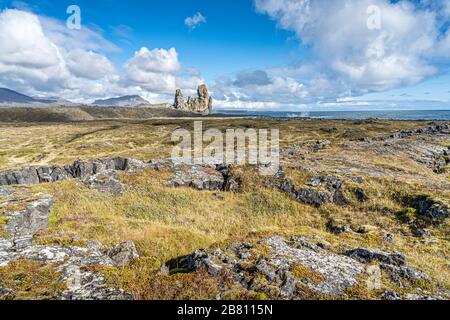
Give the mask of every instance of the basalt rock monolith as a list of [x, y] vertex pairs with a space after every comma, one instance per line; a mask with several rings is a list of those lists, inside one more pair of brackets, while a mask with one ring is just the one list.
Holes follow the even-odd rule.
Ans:
[[209, 96], [208, 89], [206, 85], [202, 84], [198, 88], [197, 92], [199, 96], [197, 98], [190, 96], [185, 103], [181, 89], [176, 91], [174, 107], [177, 109], [195, 113], [204, 114], [206, 115], [212, 113], [213, 101], [212, 97]]

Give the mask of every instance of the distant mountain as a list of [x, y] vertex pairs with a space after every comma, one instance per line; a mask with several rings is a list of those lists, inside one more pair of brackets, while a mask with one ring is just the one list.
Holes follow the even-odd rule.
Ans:
[[127, 107], [133, 107], [141, 105], [148, 105], [149, 103], [148, 101], [137, 95], [133, 95], [129, 96], [126, 96], [120, 97], [101, 100], [97, 100], [93, 102], [93, 105], [100, 106], [106, 106]]
[[[47, 104], [53, 104], [62, 101], [57, 98], [36, 98], [28, 96], [6, 88], [0, 88], [0, 104], [17, 105], [24, 105]], [[71, 102], [66, 101], [69, 103]]]
[[[80, 105], [58, 97], [33, 97], [5, 88], [0, 88], [0, 105], [6, 105], [14, 107], [40, 106], [47, 105], [70, 106], [75, 106]], [[141, 105], [150, 105], [148, 101], [137, 95], [126, 96], [94, 101], [93, 106], [130, 107], [135, 107]]]

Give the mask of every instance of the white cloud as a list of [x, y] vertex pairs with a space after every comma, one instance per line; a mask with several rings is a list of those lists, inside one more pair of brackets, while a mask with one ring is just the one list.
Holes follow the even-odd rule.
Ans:
[[[259, 12], [265, 13], [277, 21], [281, 28], [292, 30], [302, 42], [311, 45], [318, 59], [330, 78], [336, 80], [341, 79], [345, 80], [355, 93], [378, 91], [415, 84], [430, 76], [436, 74], [437, 70], [433, 64], [431, 56], [438, 41], [438, 32], [436, 28], [436, 14], [428, 10], [419, 10], [411, 3], [402, 1], [395, 4], [382, 0], [361, 0], [357, 1], [345, 0], [328, 1], [322, 0], [311, 1], [305, 0], [255, 0], [256, 7]], [[381, 30], [370, 30], [367, 26], [367, 9], [371, 4], [380, 7], [381, 17]]]
[[45, 35], [37, 17], [31, 14], [22, 11], [14, 10], [4, 10], [0, 16], [0, 55], [2, 63], [10, 65], [27, 66], [39, 68], [44, 68], [52, 66], [60, 62], [59, 50]]
[[88, 102], [94, 99], [120, 95], [139, 94], [153, 102], [171, 101], [176, 88], [189, 89], [203, 82], [198, 71], [194, 72], [192, 68], [183, 71], [175, 48], [150, 50], [143, 47], [124, 65], [123, 72], [119, 73], [112, 62], [101, 51], [117, 51], [116, 46], [103, 38], [101, 34], [84, 26], [81, 31], [67, 29], [62, 22], [51, 18], [40, 17], [32, 13], [18, 10], [0, 10], [0, 86], [8, 87], [27, 94], [43, 96], [57, 96], [77, 102]]
[[[412, 86], [438, 74], [441, 63], [448, 63], [450, 56], [450, 29], [444, 34], [439, 30], [446, 29], [450, 15], [450, 2], [431, 0], [412, 1], [404, 0], [393, 3], [387, 0], [254, 0], [256, 11], [267, 15], [277, 22], [279, 28], [293, 31], [302, 46], [308, 46], [310, 60], [280, 68], [276, 68], [239, 73], [235, 79], [220, 79], [214, 87], [214, 92], [219, 98], [219, 104], [224, 105], [245, 102], [252, 107], [271, 106], [270, 101], [274, 101], [280, 106], [286, 107], [298, 104], [330, 103], [344, 97], [358, 96], [373, 92], [382, 92], [395, 88]], [[381, 10], [381, 28], [373, 30], [367, 27], [368, 7], [375, 5]]]
[[164, 73], [177, 73], [180, 69], [180, 64], [178, 58], [178, 54], [175, 48], [170, 48], [169, 50], [161, 49], [154, 49], [150, 51], [148, 48], [144, 47], [135, 53], [134, 57], [126, 64], [126, 69], [139, 69], [145, 72]]
[[83, 78], [94, 80], [100, 79], [104, 77], [113, 77], [117, 74], [115, 68], [109, 59], [104, 56], [91, 51], [85, 51], [80, 49], [76, 49], [69, 52], [66, 56], [66, 61], [68, 68], [72, 74], [78, 77]]
[[103, 37], [99, 28], [95, 26], [91, 26], [83, 25], [80, 30], [72, 29], [67, 28], [66, 24], [56, 19], [44, 16], [38, 16], [43, 30], [48, 39], [58, 46], [67, 50], [81, 49], [84, 50], [91, 50], [101, 52], [117, 52], [121, 49]]
[[185, 25], [187, 25], [188, 26], [190, 30], [192, 30], [198, 27], [198, 26], [207, 22], [207, 19], [199, 12], [196, 13], [196, 14], [191, 17], [187, 17], [185, 20]]
[[175, 48], [170, 48], [169, 50], [161, 49], [154, 49], [150, 51], [148, 48], [144, 47], [135, 53], [134, 57], [127, 62], [125, 66], [127, 81], [130, 84], [140, 86], [149, 90], [153, 90], [159, 92], [173, 92], [176, 88], [176, 74], [181, 68], [178, 58], [178, 54]]
[[65, 62], [58, 47], [50, 41], [44, 34], [39, 21], [37, 17], [29, 13], [17, 10], [6, 10], [0, 13], [0, 82], [5, 86], [31, 87], [37, 90], [52, 90], [59, 88], [65, 84], [69, 74], [65, 66]]

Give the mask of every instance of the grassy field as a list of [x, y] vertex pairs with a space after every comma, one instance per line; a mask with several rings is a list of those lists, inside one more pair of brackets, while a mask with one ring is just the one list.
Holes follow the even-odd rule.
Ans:
[[[171, 140], [172, 132], [178, 128], [185, 128], [192, 131], [194, 119], [162, 119], [141, 121], [133, 120], [111, 120], [75, 122], [33, 123], [0, 123], [0, 171], [26, 165], [57, 164], [66, 164], [77, 159], [90, 159], [102, 157], [125, 156], [143, 160], [158, 159], [170, 157], [173, 144]], [[425, 125], [421, 122], [396, 122], [382, 121], [362, 122], [340, 121], [289, 121], [238, 119], [213, 119], [202, 119], [204, 129], [216, 128], [222, 130], [229, 128], [238, 129], [246, 129], [250, 127], [256, 129], [280, 129], [281, 146], [289, 146], [298, 143], [314, 142], [318, 140], [325, 139], [335, 142], [346, 141], [353, 138], [382, 136], [388, 132], [409, 128], [415, 128]], [[325, 130], [333, 129], [330, 134]]]
[[[55, 206], [51, 213], [50, 228], [40, 233], [37, 239], [39, 243], [82, 245], [90, 239], [111, 245], [132, 239], [137, 245], [141, 258], [130, 266], [119, 269], [101, 270], [107, 273], [109, 282], [130, 291], [139, 299], [211, 298], [215, 283], [206, 276], [194, 275], [159, 276], [154, 273], [163, 264], [172, 259], [189, 254], [199, 248], [215, 248], [241, 240], [249, 241], [272, 235], [303, 235], [313, 240], [327, 243], [333, 250], [340, 252], [359, 247], [369, 247], [389, 251], [399, 251], [407, 254], [411, 264], [429, 273], [440, 287], [450, 289], [450, 268], [449, 223], [439, 226], [430, 226], [431, 238], [415, 238], [401, 218], [402, 212], [412, 208], [404, 199], [423, 194], [446, 201], [450, 200], [449, 192], [450, 174], [436, 175], [430, 168], [418, 163], [401, 152], [380, 152], [384, 147], [381, 141], [378, 149], [355, 143], [352, 139], [366, 137], [379, 137], [399, 130], [422, 127], [427, 124], [422, 122], [366, 121], [333, 121], [225, 119], [204, 119], [204, 129], [217, 128], [223, 130], [230, 128], [276, 128], [280, 130], [282, 147], [299, 146], [300, 150], [320, 140], [329, 140], [329, 147], [316, 153], [304, 152], [304, 157], [291, 157], [284, 159], [289, 177], [299, 186], [314, 175], [305, 168], [314, 168], [317, 172], [362, 177], [364, 182], [358, 185], [349, 183], [348, 188], [363, 188], [369, 199], [364, 204], [352, 198], [348, 205], [340, 206], [329, 204], [317, 208], [293, 201], [289, 196], [264, 186], [264, 177], [259, 177], [255, 168], [237, 168], [236, 173], [244, 183], [240, 193], [213, 192], [171, 188], [167, 183], [171, 172], [149, 170], [128, 174], [122, 173], [121, 177], [126, 186], [126, 192], [120, 196], [94, 192], [78, 181], [71, 181], [33, 186], [30, 190], [52, 194], [55, 199]], [[110, 120], [70, 123], [0, 123], [0, 171], [27, 165], [67, 164], [77, 159], [91, 159], [116, 156], [123, 156], [144, 160], [168, 158], [172, 149], [171, 134], [177, 128], [192, 129], [194, 119], [156, 119], [152, 120]], [[369, 225], [374, 231], [364, 234], [352, 232], [337, 236], [327, 231], [327, 223], [332, 219], [345, 222], [356, 228]], [[395, 236], [392, 242], [385, 241], [387, 233]], [[449, 146], [449, 141], [442, 141], [442, 146]]]

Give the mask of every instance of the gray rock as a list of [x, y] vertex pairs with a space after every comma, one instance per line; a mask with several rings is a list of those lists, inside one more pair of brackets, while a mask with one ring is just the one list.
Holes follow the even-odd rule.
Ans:
[[291, 180], [287, 179], [279, 179], [274, 176], [271, 186], [276, 188], [283, 192], [290, 194], [291, 197], [297, 201], [319, 207], [328, 203], [334, 203], [338, 205], [345, 205], [349, 202], [343, 193], [344, 181], [338, 177], [330, 175], [317, 175], [310, 180], [306, 185], [312, 188], [305, 187], [297, 189], [296, 188]]
[[187, 105], [186, 105], [182, 91], [179, 89], [177, 89], [176, 92], [175, 96], [175, 100], [174, 105], [175, 109], [186, 110], [188, 109]]
[[55, 166], [37, 167], [39, 168], [27, 167], [12, 171], [0, 172], [0, 186], [17, 185], [29, 185], [41, 183], [48, 183], [62, 181], [75, 178], [83, 180], [86, 180], [98, 174], [107, 173], [113, 171], [126, 171], [133, 172], [144, 169], [151, 168], [158, 170], [163, 167], [172, 167], [173, 163], [169, 160], [157, 160], [146, 163], [138, 160], [120, 157], [110, 158], [84, 161], [78, 160], [72, 164], [61, 167]]
[[169, 181], [170, 185], [174, 187], [191, 187], [200, 190], [224, 190], [225, 184], [225, 180], [222, 174], [213, 167], [209, 167], [194, 165], [183, 166], [177, 165], [172, 170], [175, 174], [174, 178]]
[[[56, 272], [61, 272], [63, 276], [58, 280], [67, 284], [67, 289], [61, 294], [60, 299], [87, 300], [119, 300], [132, 299], [131, 295], [118, 288], [111, 288], [107, 286], [104, 275], [86, 271], [89, 266], [94, 265], [107, 266], [111, 267], [125, 264], [137, 256], [134, 245], [131, 241], [114, 247], [106, 253], [102, 245], [96, 242], [88, 242], [87, 248], [68, 246], [50, 246], [33, 244], [33, 235], [38, 231], [48, 227], [48, 215], [53, 203], [52, 198], [47, 195], [39, 194], [31, 196], [32, 202], [27, 197], [21, 198], [13, 195], [11, 201], [24, 201], [24, 209], [6, 213], [6, 222], [5, 229], [9, 239], [0, 239], [0, 267], [5, 267], [11, 262], [23, 259], [37, 261], [54, 266]], [[0, 287], [0, 297], [13, 292]], [[43, 174], [49, 174], [49, 171], [41, 170]]]
[[0, 187], [0, 196], [9, 196], [15, 193], [15, 190], [13, 189], [8, 188], [4, 187]]
[[410, 281], [423, 279], [428, 280], [432, 279], [425, 273], [407, 265], [407, 259], [402, 253], [388, 253], [377, 250], [360, 248], [354, 250], [348, 251], [346, 255], [356, 260], [366, 264], [375, 261], [379, 262], [381, 268], [387, 272], [390, 277], [398, 286], [403, 287], [402, 279]]
[[66, 169], [67, 168], [52, 166], [54, 167], [43, 167], [37, 168], [37, 172], [39, 177], [39, 183], [47, 183], [61, 181], [62, 181], [74, 178], [73, 177], [70, 172], [70, 171]]
[[381, 296], [383, 299], [388, 300], [396, 301], [403, 300], [403, 296], [395, 292], [391, 291], [386, 291], [382, 293]]
[[109, 258], [113, 261], [115, 266], [121, 267], [129, 265], [135, 259], [139, 258], [139, 255], [136, 249], [135, 245], [133, 241], [129, 241], [120, 244], [110, 249], [108, 253]]
[[124, 185], [120, 182], [118, 174], [114, 171], [103, 171], [88, 177], [84, 182], [85, 186], [91, 189], [101, 192], [111, 193], [115, 195], [119, 195], [123, 193], [124, 189]]
[[275, 283], [277, 276], [275, 272], [268, 264], [266, 259], [262, 259], [260, 260], [259, 260], [255, 268], [258, 271], [265, 275], [268, 280]]
[[5, 288], [0, 286], [0, 298], [2, 298], [8, 296], [12, 291], [11, 289]]
[[298, 265], [305, 266], [323, 277], [323, 281], [316, 283], [308, 283], [310, 290], [319, 294], [338, 296], [344, 294], [345, 290], [357, 284], [357, 277], [365, 271], [364, 264], [347, 257], [324, 250], [313, 244], [308, 243], [304, 238], [298, 238], [294, 237], [289, 240], [281, 237], [272, 237], [259, 242], [264, 248], [264, 257], [254, 261], [254, 267], [242, 267], [252, 265], [253, 256], [246, 254], [253, 248], [248, 244], [238, 243], [216, 252], [210, 253], [202, 250], [195, 253], [179, 262], [192, 272], [202, 270], [214, 275], [226, 275], [238, 284], [245, 290], [254, 290], [253, 281], [261, 274], [265, 275], [269, 283], [259, 290], [273, 291], [269, 288], [277, 287], [281, 299], [298, 299], [296, 288], [297, 279], [292, 275], [291, 268]]
[[435, 201], [431, 199], [427, 199], [419, 202], [419, 206], [418, 213], [421, 217], [435, 224], [440, 224], [450, 217], [450, 211], [448, 207], [442, 203]]
[[351, 226], [348, 224], [342, 221], [332, 219], [327, 223], [327, 227], [329, 231], [337, 235], [339, 235], [346, 232], [350, 232], [351, 230]]
[[412, 233], [415, 237], [422, 238], [423, 238], [431, 236], [430, 232], [426, 229], [420, 228], [414, 228], [412, 229]]
[[309, 150], [314, 153], [318, 152], [319, 151], [327, 148], [331, 143], [331, 142], [327, 140], [322, 140], [324, 141], [318, 141], [313, 144], [309, 146]]
[[14, 247], [14, 243], [13, 240], [3, 239], [0, 238], [0, 253], [3, 252], [9, 251], [10, 250]]
[[284, 274], [285, 279], [280, 289], [280, 295], [281, 299], [286, 300], [290, 300], [294, 296], [296, 289], [297, 281], [289, 272], [285, 272], [285, 276]]
[[58, 282], [66, 283], [68, 288], [61, 295], [60, 299], [67, 300], [127, 300], [132, 298], [131, 295], [118, 288], [111, 288], [107, 286], [104, 275], [86, 271], [86, 268], [92, 265], [96, 265], [113, 267], [117, 264], [106, 254], [99, 248], [89, 248], [56, 246], [32, 245], [22, 248], [13, 247], [8, 244], [2, 244], [0, 240], [0, 267], [8, 265], [10, 262], [22, 259], [38, 261], [43, 263], [52, 264], [57, 263], [58, 265], [55, 271], [63, 273]]
[[31, 167], [25, 167], [27, 168], [16, 169], [18, 170], [4, 172], [0, 173], [0, 185], [18, 185], [16, 184], [27, 185], [35, 184], [39, 183], [39, 177], [35, 168]]
[[13, 242], [14, 249], [17, 250], [24, 249], [31, 246], [32, 244], [33, 238], [30, 234], [29, 236], [25, 236], [17, 238], [14, 239]]
[[96, 274], [89, 272], [84, 272], [78, 275], [78, 279], [74, 281], [79, 281], [79, 284], [75, 284], [72, 288], [65, 291], [61, 294], [60, 300], [70, 300], [77, 301], [81, 300], [104, 301], [106, 300], [111, 301], [118, 300], [120, 301], [133, 299], [132, 295], [119, 288], [112, 288], [107, 286], [106, 283], [105, 276], [100, 274]]
[[330, 192], [326, 191], [321, 191], [313, 189], [309, 189], [303, 188], [304, 189], [299, 189], [295, 194], [295, 199], [304, 203], [316, 206], [320, 206], [327, 203], [332, 203], [333, 201], [333, 196]]
[[375, 261], [386, 264], [398, 266], [402, 266], [406, 265], [407, 261], [406, 257], [399, 253], [394, 253], [392, 254], [377, 250], [362, 248], [357, 249], [353, 250], [347, 252], [346, 255], [359, 261], [363, 263], [369, 263]]
[[196, 98], [192, 97], [188, 97], [187, 103], [185, 101], [181, 90], [176, 90], [175, 100], [174, 104], [174, 108], [177, 109], [190, 112], [204, 114], [210, 114], [212, 111], [213, 103], [213, 99], [209, 95], [207, 86], [203, 84], [199, 86], [197, 91], [198, 97]]
[[215, 263], [210, 259], [210, 255], [204, 250], [196, 250], [192, 255], [187, 257], [184, 261], [180, 262], [187, 267], [186, 269], [192, 272], [199, 271], [205, 271], [214, 276], [221, 274], [224, 270], [222, 267]]
[[38, 199], [31, 202], [22, 210], [11, 212], [7, 212], [5, 216], [7, 222], [5, 226], [5, 230], [8, 236], [13, 239], [30, 236], [32, 236], [39, 231], [48, 227], [48, 215], [53, 205], [53, 199], [50, 195], [39, 194]]
[[450, 125], [446, 124], [438, 125], [440, 124], [436, 125], [432, 125], [428, 127], [412, 130], [405, 130], [397, 132], [394, 133], [387, 137], [382, 138], [381, 140], [385, 141], [391, 139], [402, 139], [407, 138], [412, 136], [427, 135], [439, 133], [446, 133], [449, 129], [450, 131]]
[[405, 298], [407, 299], [405, 300], [420, 301], [437, 301], [444, 300], [444, 299], [440, 297], [430, 296], [424, 296], [413, 294], [407, 294]]

